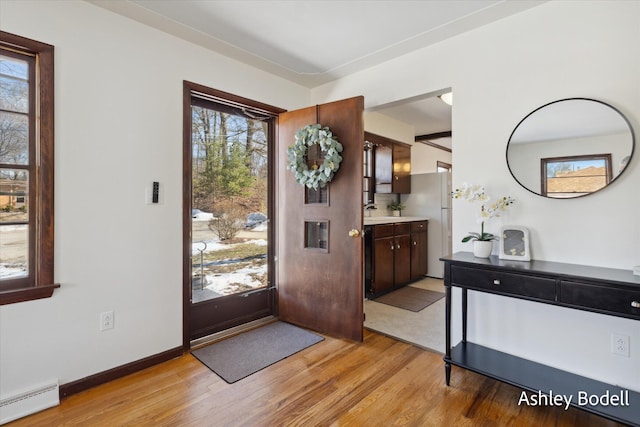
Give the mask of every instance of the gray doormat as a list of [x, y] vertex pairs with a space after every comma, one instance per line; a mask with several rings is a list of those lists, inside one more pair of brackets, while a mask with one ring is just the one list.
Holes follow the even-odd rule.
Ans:
[[213, 344], [195, 350], [191, 353], [204, 364], [228, 383], [233, 383], [323, 340], [323, 337], [287, 323], [278, 321], [240, 334]]
[[435, 302], [444, 297], [444, 293], [432, 291], [410, 286], [406, 286], [374, 299], [373, 301], [415, 312], [418, 312]]

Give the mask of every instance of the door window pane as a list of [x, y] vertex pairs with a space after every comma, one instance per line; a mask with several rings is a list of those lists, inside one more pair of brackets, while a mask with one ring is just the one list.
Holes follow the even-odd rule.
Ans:
[[304, 188], [305, 194], [305, 204], [312, 204], [329, 205], [329, 185], [325, 186], [327, 187], [322, 187], [317, 189], [309, 188], [305, 186]]
[[268, 186], [268, 154], [267, 147], [268, 123], [238, 114], [227, 108], [211, 103], [210, 106], [192, 105], [192, 132], [191, 137], [192, 173], [192, 302], [196, 303], [235, 294], [253, 291], [267, 286]]
[[305, 221], [305, 240], [304, 247], [310, 249], [317, 249], [328, 253], [329, 241], [328, 243], [329, 235], [329, 225], [328, 221]]

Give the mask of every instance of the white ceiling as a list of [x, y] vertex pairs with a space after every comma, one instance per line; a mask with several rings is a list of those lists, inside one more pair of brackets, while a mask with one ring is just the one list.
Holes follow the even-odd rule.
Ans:
[[[250, 65], [310, 88], [326, 83], [410, 52], [538, 5], [544, 2], [540, 0], [441, 0], [349, 1], [193, 0], [85, 0], [91, 3], [192, 42]], [[381, 109], [377, 111], [415, 125], [417, 135], [450, 130], [450, 108], [442, 109], [441, 100], [414, 100], [410, 106], [395, 105], [388, 111]]]
[[[438, 96], [425, 95], [409, 99], [407, 99], [374, 108], [370, 110], [409, 124], [413, 126], [415, 130], [414, 136], [433, 134], [452, 130], [451, 106], [447, 105]], [[449, 137], [430, 140], [451, 149], [451, 138]]]

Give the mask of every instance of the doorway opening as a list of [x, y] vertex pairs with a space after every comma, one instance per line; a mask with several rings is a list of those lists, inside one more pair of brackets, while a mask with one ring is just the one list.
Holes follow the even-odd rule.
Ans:
[[[371, 129], [386, 129], [383, 125], [392, 119], [397, 122], [397, 136], [405, 136], [409, 131], [413, 131], [413, 141], [398, 139], [402, 142], [414, 142], [411, 151], [411, 193], [399, 196], [400, 202], [406, 206], [402, 216], [429, 217], [428, 226], [427, 275], [406, 285], [412, 287], [444, 294], [443, 267], [439, 258], [451, 253], [451, 224], [450, 185], [452, 173], [452, 107], [441, 99], [442, 94], [452, 92], [450, 88], [370, 108], [365, 120], [365, 127]], [[444, 298], [417, 312], [387, 305], [369, 298], [365, 303], [366, 320], [364, 327], [412, 343], [420, 347], [444, 353]], [[386, 204], [385, 195], [374, 194], [371, 202], [382, 206]], [[380, 133], [386, 137], [394, 138], [393, 134]], [[394, 128], [388, 127], [388, 132], [393, 132]]]
[[183, 179], [184, 183], [183, 234], [184, 343], [186, 349], [194, 341], [274, 314], [274, 293], [273, 232], [269, 224], [273, 216], [273, 158], [276, 118], [283, 110], [185, 81], [184, 92]]

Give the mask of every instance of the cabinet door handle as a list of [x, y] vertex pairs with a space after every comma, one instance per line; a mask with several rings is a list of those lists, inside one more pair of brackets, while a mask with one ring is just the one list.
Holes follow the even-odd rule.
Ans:
[[500, 285], [501, 283], [499, 279], [494, 279], [493, 282], [494, 285]]
[[394, 246], [395, 245], [391, 244], [390, 249], [391, 250], [393, 251], [394, 250]]
[[396, 247], [396, 249], [400, 249], [400, 245], [398, 244]]
[[632, 307], [636, 308], [640, 308], [640, 301], [632, 301], [631, 304]]
[[413, 245], [416, 246], [417, 244], [417, 242], [415, 241], [413, 241]]

